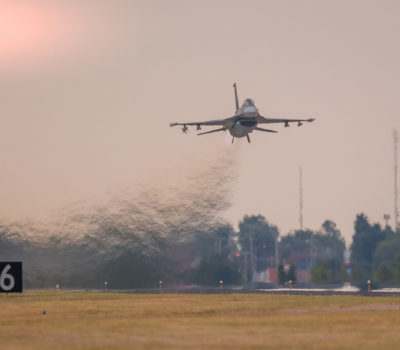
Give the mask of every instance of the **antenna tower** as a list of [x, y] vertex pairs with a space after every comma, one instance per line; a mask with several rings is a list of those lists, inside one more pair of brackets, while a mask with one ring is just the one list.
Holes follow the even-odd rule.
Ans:
[[398, 134], [396, 128], [393, 133], [394, 149], [394, 229], [395, 231], [399, 229], [400, 229], [399, 217], [398, 206], [398, 153]]
[[300, 230], [303, 230], [303, 193], [302, 174], [302, 168], [300, 165], [299, 172], [299, 193], [300, 197], [299, 210], [299, 216]]

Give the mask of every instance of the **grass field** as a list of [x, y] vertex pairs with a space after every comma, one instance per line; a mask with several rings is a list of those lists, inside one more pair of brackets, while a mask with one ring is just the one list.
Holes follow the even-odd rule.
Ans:
[[[56, 291], [28, 291], [21, 295], [0, 295], [0, 350], [24, 349], [218, 349], [400, 349], [400, 297], [324, 296], [268, 295], [252, 294], [215, 294], [209, 295], [193, 294], [133, 294]], [[46, 310], [46, 315], [42, 315], [42, 310]]]

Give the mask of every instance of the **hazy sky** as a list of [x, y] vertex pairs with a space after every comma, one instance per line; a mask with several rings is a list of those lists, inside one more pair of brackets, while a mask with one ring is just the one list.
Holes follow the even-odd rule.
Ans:
[[[393, 214], [393, 128], [400, 129], [400, 49], [398, 43], [400, 28], [400, 1], [173, 1], [3, 1], [0, 6], [0, 216], [17, 218], [50, 216], [56, 209], [83, 199], [92, 199], [117, 190], [133, 188], [153, 177], [183, 180], [181, 174], [223, 157], [235, 160], [232, 207], [224, 216], [234, 225], [246, 214], [262, 214], [285, 233], [299, 227], [299, 165], [303, 166], [304, 206], [304, 227], [316, 229], [328, 218], [336, 222], [348, 241], [353, 233], [353, 222], [357, 213], [364, 212], [373, 220], [383, 222], [383, 213]], [[219, 133], [197, 137], [194, 129], [186, 135], [168, 125], [170, 121], [198, 121], [231, 117], [234, 112], [232, 82], [237, 82], [240, 101], [251, 96], [264, 116], [315, 117], [317, 121], [299, 128], [277, 126], [278, 134], [253, 133], [250, 146], [244, 138], [230, 144], [230, 137]]]

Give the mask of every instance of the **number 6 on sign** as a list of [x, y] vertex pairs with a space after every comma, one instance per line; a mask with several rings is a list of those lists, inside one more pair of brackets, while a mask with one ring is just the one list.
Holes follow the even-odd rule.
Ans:
[[22, 262], [0, 262], [0, 293], [10, 293], [17, 292], [22, 293]]
[[[11, 269], [11, 265], [7, 264], [6, 266], [1, 273], [0, 278], [0, 287], [5, 291], [9, 291], [13, 289], [15, 285], [15, 281], [14, 277], [10, 274], [7, 272]], [[8, 283], [5, 282], [8, 281]]]

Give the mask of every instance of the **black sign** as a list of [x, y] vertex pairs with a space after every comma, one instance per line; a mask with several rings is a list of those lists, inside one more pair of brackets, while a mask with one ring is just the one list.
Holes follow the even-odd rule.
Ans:
[[22, 293], [22, 262], [0, 262], [0, 293], [8, 293], [17, 292]]

